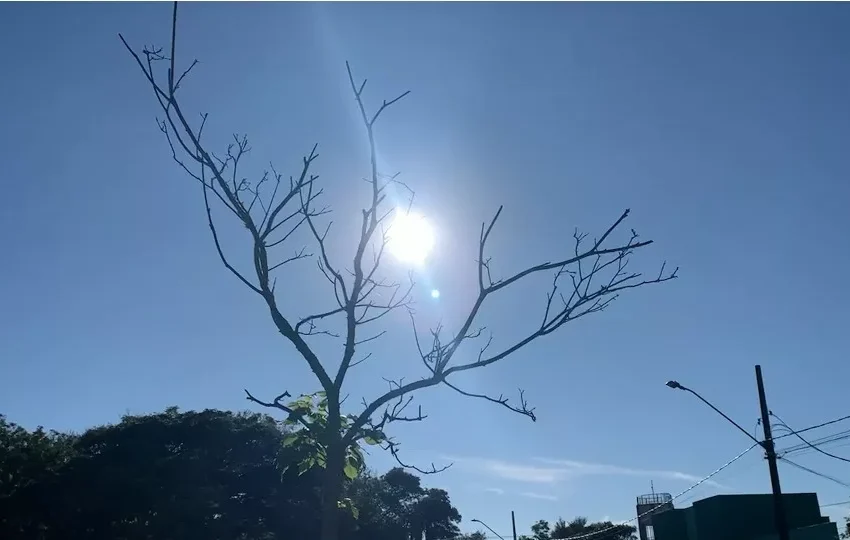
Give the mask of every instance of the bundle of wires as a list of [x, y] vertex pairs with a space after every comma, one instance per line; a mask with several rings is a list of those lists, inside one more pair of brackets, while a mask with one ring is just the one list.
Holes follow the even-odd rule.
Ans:
[[780, 458], [788, 456], [795, 456], [807, 454], [816, 451], [810, 446], [815, 446], [822, 449], [850, 446], [850, 429], [818, 438], [807, 439], [811, 445], [804, 443], [795, 444], [778, 450], [777, 453]]

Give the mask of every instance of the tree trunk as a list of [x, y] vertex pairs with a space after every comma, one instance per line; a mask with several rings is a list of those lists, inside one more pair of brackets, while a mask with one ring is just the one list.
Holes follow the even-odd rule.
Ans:
[[343, 485], [344, 451], [339, 443], [328, 445], [326, 467], [324, 473], [322, 495], [322, 507], [321, 540], [338, 540], [340, 510], [338, 504], [342, 495]]

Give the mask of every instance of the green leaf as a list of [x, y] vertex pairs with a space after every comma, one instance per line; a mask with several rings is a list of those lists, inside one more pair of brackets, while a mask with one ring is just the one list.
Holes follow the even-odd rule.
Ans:
[[290, 404], [290, 408], [300, 408], [311, 409], [313, 404], [313, 400], [311, 396], [307, 395], [302, 395], [300, 398], [294, 401]]
[[372, 445], [377, 445], [386, 440], [386, 437], [382, 431], [374, 429], [364, 430], [362, 439], [365, 444]]
[[286, 435], [283, 439], [283, 444], [282, 442], [283, 447], [289, 447], [291, 446], [298, 440], [299, 436], [297, 433], [291, 433]]
[[349, 480], [353, 480], [357, 477], [358, 473], [357, 469], [354, 465], [350, 463], [346, 463], [344, 470], [345, 475]]
[[355, 519], [359, 519], [359, 510], [354, 504], [353, 502], [349, 497], [337, 502], [338, 508], [348, 510]]
[[363, 463], [363, 459], [361, 454], [358, 448], [352, 446], [347, 453], [347, 459], [349, 463], [359, 469], [359, 468]]
[[311, 469], [315, 465], [315, 461], [311, 456], [310, 458], [306, 458], [300, 462], [298, 472], [299, 476], [302, 475]]

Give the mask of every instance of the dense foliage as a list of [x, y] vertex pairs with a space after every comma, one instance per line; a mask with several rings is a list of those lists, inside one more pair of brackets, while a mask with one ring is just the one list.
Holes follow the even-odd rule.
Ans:
[[[287, 428], [267, 416], [216, 411], [181, 412], [172, 407], [159, 415], [125, 416], [119, 424], [93, 428], [78, 436], [36, 430], [30, 432], [0, 416], [0, 538], [7, 539], [198, 539], [315, 539], [320, 532], [320, 471], [316, 467], [303, 471], [301, 449], [287, 444]], [[347, 483], [342, 536], [351, 540], [406, 540], [411, 537], [438, 540], [457, 536], [460, 516], [444, 490], [422, 488], [419, 478], [397, 468], [380, 477], [359, 470], [357, 478]]]

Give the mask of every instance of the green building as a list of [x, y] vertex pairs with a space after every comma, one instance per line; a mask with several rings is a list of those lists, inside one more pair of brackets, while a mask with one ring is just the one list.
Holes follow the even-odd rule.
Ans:
[[[747, 495], [720, 495], [696, 501], [688, 508], [666, 510], [652, 516], [651, 532], [652, 540], [776, 540], [772, 494], [751, 494]], [[839, 540], [836, 523], [821, 515], [817, 495], [813, 493], [784, 494], [783, 498], [791, 540]]]

